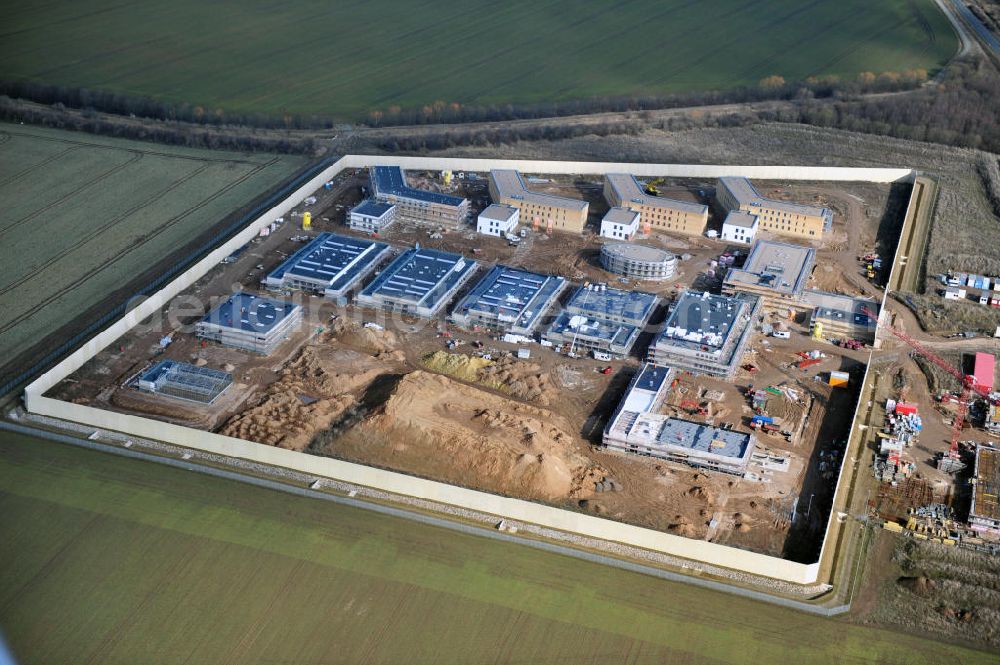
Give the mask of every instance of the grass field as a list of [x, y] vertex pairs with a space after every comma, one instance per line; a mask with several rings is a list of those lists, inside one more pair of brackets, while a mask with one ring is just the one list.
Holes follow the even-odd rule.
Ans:
[[992, 662], [989, 655], [919, 638], [812, 616], [596, 564], [319, 501], [297, 497], [147, 463], [2, 433], [0, 439], [0, 627], [22, 663], [500, 663], [893, 663]]
[[0, 123], [0, 281], [0, 365], [6, 364], [103, 298], [212, 229], [215, 224], [305, 165], [304, 158], [256, 154], [246, 155], [169, 147]]
[[132, 93], [230, 111], [320, 113], [353, 120], [376, 108], [419, 106], [439, 101], [469, 104], [546, 101], [731, 88], [777, 74], [790, 81], [824, 73], [853, 77], [863, 71], [936, 70], [956, 52], [958, 42], [948, 21], [931, 0], [853, 0], [797, 2], [782, 0], [691, 2], [683, 0], [514, 0], [502, 3], [478, 0], [447, 4], [428, 0], [373, 0], [351, 3], [302, 0], [292, 3], [176, 0], [168, 3], [116, 3], [109, 0], [54, 0], [44, 3], [18, 3], [10, 7], [0, 32], [0, 77]]

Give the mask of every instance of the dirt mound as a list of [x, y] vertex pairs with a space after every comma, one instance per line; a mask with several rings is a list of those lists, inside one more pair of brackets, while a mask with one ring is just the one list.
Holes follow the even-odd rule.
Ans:
[[[587, 457], [576, 452], [570, 426], [562, 417], [544, 409], [523, 404], [457, 382], [445, 376], [418, 371], [403, 376], [378, 412], [359, 424], [355, 445], [364, 447], [365, 456], [449, 482], [532, 498], [551, 499], [577, 498], [593, 491], [593, 477], [603, 477]], [[333, 445], [351, 445], [348, 440]], [[398, 447], [392, 442], [403, 442], [405, 446]]]
[[266, 389], [256, 405], [232, 417], [220, 430], [220, 434], [301, 451], [308, 445], [315, 433], [329, 426], [334, 420], [357, 402], [356, 392], [367, 386], [385, 370], [375, 358], [354, 351], [329, 347], [324, 345], [307, 346], [281, 373], [280, 378]]
[[481, 371], [479, 381], [486, 384], [504, 391], [519, 399], [534, 402], [544, 406], [549, 405], [556, 396], [558, 391], [553, 385], [550, 375], [546, 372], [542, 372], [539, 365], [518, 360], [512, 357], [506, 357]]
[[936, 581], [923, 576], [916, 576], [914, 577], [902, 577], [897, 580], [897, 583], [904, 588], [918, 595], [925, 596], [931, 593], [937, 586]]
[[337, 322], [331, 329], [331, 333], [339, 338], [345, 344], [375, 356], [394, 353], [400, 344], [394, 332], [383, 329], [360, 326], [355, 323]]
[[686, 537], [694, 537], [696, 534], [696, 529], [687, 518], [682, 515], [676, 515], [673, 522], [667, 525], [667, 530], [671, 533]]
[[473, 357], [463, 354], [453, 354], [442, 351], [438, 351], [425, 356], [421, 362], [430, 370], [470, 382], [478, 382], [480, 378], [480, 372], [494, 363], [490, 360], [477, 357]]
[[714, 496], [706, 487], [697, 485], [691, 487], [687, 492], [688, 496], [702, 500], [712, 505]]
[[424, 357], [422, 362], [427, 369], [465, 381], [480, 384], [507, 393], [516, 398], [546, 406], [550, 404], [556, 392], [548, 373], [542, 372], [539, 365], [518, 360], [510, 355], [495, 361], [463, 354], [438, 351]]

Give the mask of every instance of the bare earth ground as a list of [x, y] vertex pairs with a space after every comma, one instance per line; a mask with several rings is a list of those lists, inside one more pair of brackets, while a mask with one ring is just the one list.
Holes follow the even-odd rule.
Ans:
[[[268, 358], [197, 342], [186, 326], [198, 318], [189, 307], [165, 356], [233, 372], [236, 384], [210, 407], [153, 398], [123, 384], [159, 355], [160, 328], [136, 329], [54, 391], [61, 398], [156, 417], [272, 445], [351, 460], [493, 492], [537, 500], [687, 536], [803, 560], [813, 560], [839, 464], [836, 456], [857, 397], [853, 390], [831, 390], [819, 377], [832, 369], [861, 370], [866, 351], [849, 352], [808, 338], [808, 321], [791, 322], [792, 340], [757, 340], [746, 360], [760, 368], [754, 375], [742, 370], [732, 382], [683, 375], [677, 394], [664, 409], [669, 413], [747, 429], [752, 412], [744, 393], [749, 386], [786, 385], [798, 391], [798, 401], [774, 398], [767, 408], [793, 436], [759, 435], [758, 451], [789, 460], [785, 472], [754, 468], [764, 483], [649, 459], [606, 452], [595, 444], [652, 336], [643, 335], [633, 358], [613, 362], [610, 376], [596, 372], [608, 363], [566, 357], [535, 346], [528, 361], [511, 358], [514, 347], [485, 335], [451, 331], [461, 345], [449, 353], [438, 334], [445, 324], [428, 325], [350, 308], [339, 310], [320, 298], [295, 294], [291, 297], [305, 306], [308, 324]], [[816, 243], [820, 258], [810, 286], [877, 297], [880, 291], [861, 276], [856, 253], [875, 245], [886, 218], [898, 212], [901, 195], [888, 187], [856, 183], [759, 183], [773, 196], [832, 206], [836, 214], [832, 236]], [[542, 272], [561, 274], [574, 281], [615, 281], [598, 264], [599, 243], [593, 235], [565, 236], [533, 232], [517, 247], [469, 232], [398, 225], [385, 235], [388, 242], [458, 251], [487, 264], [498, 261]], [[290, 223], [266, 240], [253, 243], [237, 263], [217, 267], [190, 290], [200, 303], [221, 297], [238, 287], [256, 291], [260, 277], [298, 247], [289, 237], [300, 232]], [[709, 273], [709, 261], [730, 247], [722, 241], [655, 234], [643, 241], [687, 255], [674, 282], [615, 285], [657, 292], [669, 301], [680, 287], [711, 288], [719, 284]], [[316, 230], [350, 233], [342, 223], [346, 210], [360, 198], [365, 175], [344, 173], [335, 192], [322, 192], [313, 210]], [[607, 208], [600, 195], [600, 178], [555, 178], [544, 188], [592, 201], [592, 229]], [[713, 183], [677, 180], [662, 185], [667, 195], [709, 201]], [[819, 345], [829, 358], [805, 372], [795, 369], [796, 352]], [[708, 416], [689, 416], [681, 407], [681, 395], [706, 404]], [[486, 203], [482, 183], [456, 185], [480, 207]], [[446, 190], [433, 173], [411, 175], [422, 186]], [[474, 341], [494, 358], [490, 362], [474, 356]], [[360, 325], [373, 317], [387, 327], [381, 331]]]

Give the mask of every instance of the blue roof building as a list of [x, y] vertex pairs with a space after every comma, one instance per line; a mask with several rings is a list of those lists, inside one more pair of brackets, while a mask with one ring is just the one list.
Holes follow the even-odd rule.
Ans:
[[385, 243], [336, 235], [331, 233], [322, 233], [292, 255], [265, 278], [264, 283], [269, 289], [298, 289], [320, 293], [331, 299], [346, 302], [346, 295], [357, 286], [383, 261], [390, 255], [390, 247]]
[[302, 318], [301, 306], [294, 304], [239, 292], [215, 307], [197, 324], [195, 333], [200, 338], [218, 342], [224, 345], [268, 355], [293, 332]]
[[357, 305], [382, 309], [399, 311], [427, 318], [436, 316], [475, 271], [478, 264], [458, 254], [416, 247], [403, 253], [390, 263], [357, 297]]
[[617, 357], [625, 356], [629, 354], [656, 308], [659, 298], [651, 293], [608, 289], [602, 285], [579, 287], [544, 336], [548, 341], [565, 346], [568, 351], [575, 353], [582, 349]]
[[410, 187], [407, 183], [403, 169], [397, 166], [372, 166], [370, 170], [370, 181], [374, 197], [377, 202], [396, 206], [395, 217], [400, 220], [424, 224], [437, 224], [453, 227], [461, 225], [468, 217], [470, 205], [468, 200], [457, 196]]
[[452, 318], [455, 323], [466, 328], [480, 326], [494, 330], [530, 336], [536, 326], [557, 301], [559, 294], [568, 285], [564, 277], [539, 274], [497, 264], [480, 280], [453, 311]]

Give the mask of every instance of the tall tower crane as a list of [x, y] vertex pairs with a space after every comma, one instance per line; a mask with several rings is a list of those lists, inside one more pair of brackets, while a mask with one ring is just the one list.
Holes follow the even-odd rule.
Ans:
[[[968, 414], [968, 401], [971, 394], [975, 394], [988, 399], [988, 394], [979, 389], [975, 384], [973, 376], [964, 374], [961, 370], [956, 368], [903, 331], [887, 323], [878, 323], [884, 328], [888, 329], [891, 333], [909, 346], [917, 353], [958, 379], [962, 387], [962, 391], [958, 403], [958, 410], [953, 425], [949, 449], [940, 468], [945, 471], [956, 470], [960, 469], [959, 439]], [[862, 312], [872, 320], [878, 321], [878, 317], [869, 308], [862, 308]]]

